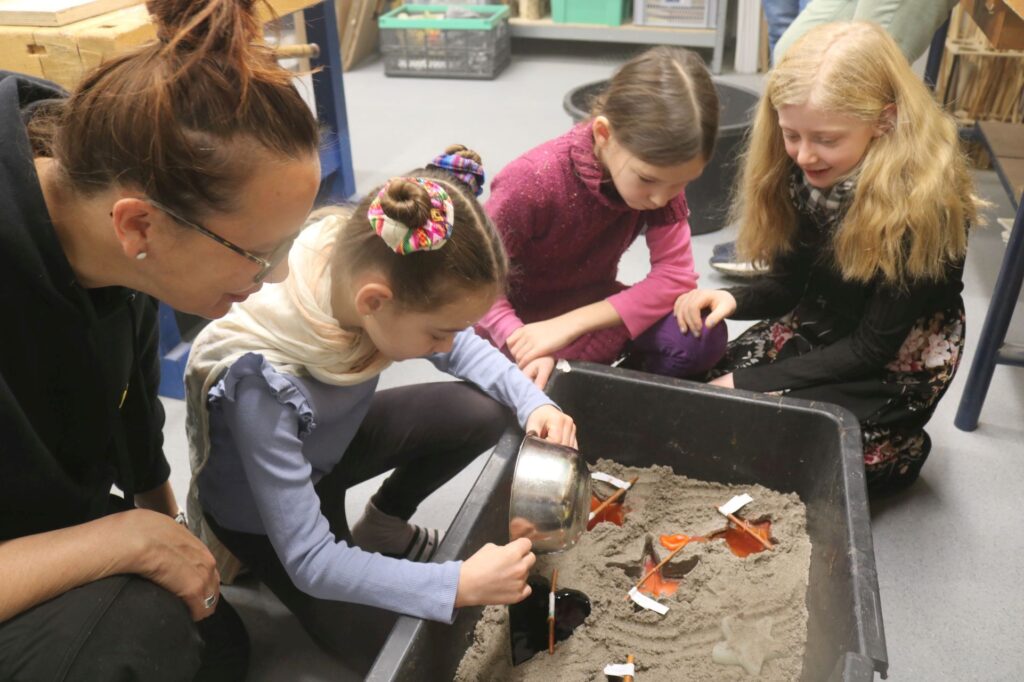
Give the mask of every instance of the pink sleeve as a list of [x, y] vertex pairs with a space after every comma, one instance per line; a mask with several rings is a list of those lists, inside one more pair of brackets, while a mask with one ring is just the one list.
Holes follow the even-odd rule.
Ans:
[[[533, 163], [525, 157], [519, 157], [498, 173], [492, 181], [490, 195], [485, 210], [499, 233], [514, 273], [518, 259], [522, 257], [523, 245], [532, 238], [532, 230], [540, 221], [536, 217], [545, 215], [544, 203], [549, 199], [548, 192], [543, 190], [544, 184]], [[477, 323], [477, 327], [486, 332], [498, 349], [504, 349], [508, 336], [524, 325], [510, 302], [503, 296], [496, 301], [486, 315]], [[514, 286], [514, 274], [509, 280]]]
[[696, 288], [697, 278], [691, 248], [689, 220], [684, 219], [679, 222], [647, 230], [646, 239], [650, 254], [651, 269], [646, 278], [627, 289], [607, 299], [619, 314], [634, 339], [660, 319], [671, 312], [676, 298], [681, 294]]
[[492, 341], [498, 349], [504, 349], [508, 337], [517, 329], [524, 325], [511, 304], [503, 295], [494, 303], [490, 309], [476, 325], [481, 328], [489, 335]]

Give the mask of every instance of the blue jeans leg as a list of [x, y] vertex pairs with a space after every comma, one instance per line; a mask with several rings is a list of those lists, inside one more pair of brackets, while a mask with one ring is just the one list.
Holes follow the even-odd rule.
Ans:
[[784, 32], [806, 6], [810, 0], [762, 0], [762, 5], [765, 15], [768, 28], [768, 35], [770, 54], [774, 53], [776, 44]]

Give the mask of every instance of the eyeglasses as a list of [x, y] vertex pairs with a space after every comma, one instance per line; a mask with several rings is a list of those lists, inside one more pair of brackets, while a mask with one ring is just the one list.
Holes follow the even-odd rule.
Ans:
[[269, 273], [275, 269], [287, 255], [298, 235], [294, 235], [285, 240], [275, 248], [270, 254], [265, 257], [258, 256], [242, 248], [202, 226], [192, 221], [186, 219], [176, 212], [157, 201], [147, 198], [146, 201], [178, 222], [198, 232], [235, 252], [261, 267], [261, 270], [253, 277], [254, 283], [261, 283]]

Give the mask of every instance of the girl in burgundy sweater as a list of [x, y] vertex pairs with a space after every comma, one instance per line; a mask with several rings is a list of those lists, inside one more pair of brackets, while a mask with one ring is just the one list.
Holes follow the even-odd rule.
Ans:
[[[684, 186], [699, 176], [712, 153], [718, 125], [718, 99], [708, 71], [697, 55], [684, 49], [656, 47], [623, 64], [593, 106], [591, 119], [517, 158], [496, 176], [486, 209], [502, 237], [512, 264], [507, 296], [499, 299], [477, 326], [478, 333], [513, 358], [538, 385], [543, 386], [559, 358], [611, 363], [626, 354], [626, 366], [676, 377], [701, 376], [721, 358], [728, 335], [722, 325], [699, 336], [684, 334], [670, 312], [676, 297], [696, 287]], [[642, 233], [650, 250], [651, 270], [645, 279], [629, 287], [616, 280], [619, 258]]]

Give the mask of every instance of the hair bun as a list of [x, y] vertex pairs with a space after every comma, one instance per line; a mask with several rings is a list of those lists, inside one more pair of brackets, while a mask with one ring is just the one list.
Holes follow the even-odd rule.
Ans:
[[475, 151], [461, 144], [451, 144], [444, 150], [444, 154], [449, 155], [457, 155], [471, 160], [478, 164], [483, 164], [480, 155]]
[[255, 0], [147, 0], [146, 7], [155, 20], [158, 39], [174, 49], [195, 50], [201, 47], [203, 52], [232, 52], [261, 38], [261, 28], [254, 11]]
[[437, 168], [445, 171], [470, 188], [475, 196], [479, 196], [483, 190], [486, 176], [480, 155], [476, 152], [460, 144], [454, 144], [448, 146], [443, 153], [427, 164], [427, 168]]
[[397, 177], [392, 179], [380, 189], [367, 211], [367, 218], [375, 232], [399, 255], [440, 249], [450, 239], [454, 223], [454, 204], [446, 189], [439, 182], [423, 177]]
[[429, 194], [425, 188], [414, 181], [404, 178], [394, 178], [388, 182], [381, 198], [381, 205], [384, 215], [413, 229], [427, 222], [430, 217], [431, 202]]

